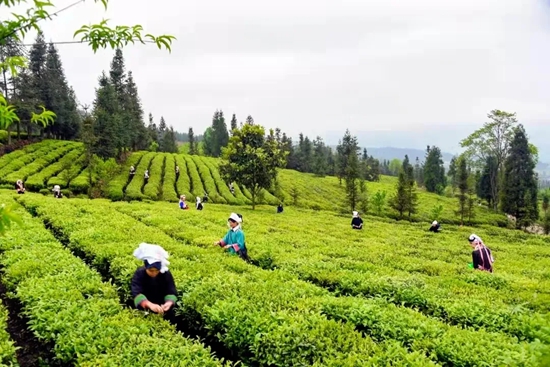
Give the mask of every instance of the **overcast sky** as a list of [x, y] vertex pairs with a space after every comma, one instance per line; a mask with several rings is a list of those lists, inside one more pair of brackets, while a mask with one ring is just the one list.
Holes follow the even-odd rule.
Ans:
[[[171, 54], [151, 46], [131, 46], [124, 50], [127, 68], [133, 71], [146, 114], [152, 112], [157, 120], [162, 116], [179, 131], [186, 131], [190, 125], [200, 134], [207, 126], [215, 109], [222, 108], [229, 120], [234, 112], [241, 122], [249, 114], [266, 127], [278, 127], [291, 134], [319, 135], [334, 143], [346, 128], [373, 141], [361, 143], [377, 146], [407, 144], [414, 148], [434, 144], [449, 150], [457, 148], [459, 140], [485, 121], [488, 111], [496, 108], [517, 113], [536, 143], [542, 144], [540, 131], [550, 134], [548, 115], [550, 75], [550, 2], [546, 0], [286, 0], [271, 1], [243, 0], [199, 0], [187, 1], [165, 0], [111, 0], [108, 11], [89, 0], [62, 13], [52, 21], [43, 25], [47, 40], [68, 41], [79, 26], [109, 18], [113, 24], [142, 24], [147, 31], [156, 34], [172, 34], [178, 38]], [[92, 104], [98, 77], [103, 69], [108, 70], [113, 51], [92, 52], [86, 45], [59, 45], [68, 81], [75, 89], [81, 103]], [[58, 9], [70, 4], [75, 0], [55, 0]]]

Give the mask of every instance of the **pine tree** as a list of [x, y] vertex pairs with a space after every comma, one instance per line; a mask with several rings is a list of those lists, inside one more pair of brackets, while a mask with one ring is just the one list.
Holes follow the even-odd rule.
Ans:
[[160, 146], [160, 142], [162, 141], [167, 130], [167, 126], [165, 120], [163, 116], [161, 116], [160, 121], [158, 127], [158, 141]]
[[118, 105], [116, 95], [116, 91], [104, 72], [99, 79], [100, 86], [96, 92], [96, 98], [94, 102], [94, 107], [93, 114], [94, 118], [93, 131], [96, 140], [92, 146], [92, 152], [100, 157], [105, 159], [117, 156], [118, 139], [117, 132], [118, 134], [120, 124], [118, 112]]
[[231, 121], [230, 128], [231, 126], [231, 131], [232, 131], [238, 128], [238, 126], [237, 119], [235, 114], [233, 114]]
[[43, 91], [42, 99], [47, 110], [53, 111], [56, 115], [56, 119], [54, 124], [47, 127], [44, 131], [48, 134], [68, 140], [73, 139], [79, 134], [81, 121], [78, 112], [78, 108], [74, 91], [68, 85], [57, 49], [51, 42], [48, 46], [45, 65]]
[[191, 126], [188, 131], [189, 147], [189, 154], [192, 155], [196, 155], [198, 154], [195, 140], [193, 129]]
[[424, 165], [424, 184], [428, 192], [442, 194], [446, 185], [446, 179], [443, 159], [442, 158], [441, 150], [437, 146], [430, 147], [428, 146], [427, 152], [426, 161]]
[[409, 220], [411, 220], [413, 214], [416, 214], [418, 205], [418, 195], [416, 191], [416, 183], [414, 179], [414, 171], [413, 166], [409, 164], [406, 170], [407, 188], [407, 209]]
[[213, 118], [212, 125], [212, 155], [215, 157], [219, 157], [221, 154], [221, 148], [227, 146], [229, 140], [229, 136], [226, 123], [223, 111], [220, 110], [215, 113]]
[[121, 50], [117, 49], [111, 62], [109, 74], [110, 77], [109, 82], [113, 88], [115, 93], [116, 103], [117, 108], [114, 112], [118, 121], [116, 135], [117, 149], [120, 154], [125, 149], [131, 146], [133, 138], [133, 132], [135, 131], [131, 125], [130, 119], [127, 113], [129, 101], [128, 102], [126, 91], [126, 74], [124, 58]]
[[469, 175], [467, 167], [467, 163], [465, 157], [461, 157], [458, 159], [457, 182], [459, 192], [458, 197], [459, 204], [459, 208], [458, 212], [460, 216], [461, 224], [462, 226], [464, 223], [464, 218], [467, 212], [467, 208], [469, 184]]
[[159, 149], [162, 152], [172, 153], [176, 153], [177, 151], [177, 146], [174, 129], [171, 125], [166, 131], [162, 139]]
[[399, 213], [399, 219], [403, 219], [405, 214], [408, 209], [409, 203], [409, 199], [407, 191], [408, 186], [407, 179], [405, 172], [402, 169], [398, 176], [398, 181], [395, 194], [390, 198], [389, 203], [390, 206]]
[[414, 175], [418, 186], [423, 186], [424, 184], [424, 168], [421, 164], [419, 158], [420, 157], [416, 157], [415, 165], [414, 170]]
[[254, 120], [252, 116], [250, 115], [248, 116], [247, 116], [246, 120], [246, 124], [250, 125], [254, 125]]
[[321, 137], [318, 136], [313, 143], [314, 147], [313, 167], [313, 171], [317, 176], [324, 177], [327, 171], [327, 159], [325, 145]]
[[148, 120], [148, 124], [147, 128], [150, 138], [151, 141], [154, 142], [158, 142], [159, 138], [158, 130], [151, 113], [149, 113]]
[[127, 125], [129, 129], [127, 132], [129, 135], [128, 139], [131, 147], [133, 150], [144, 149], [149, 146], [150, 140], [144, 122], [144, 113], [139, 95], [137, 86], [133, 78], [132, 71], [128, 71], [128, 75], [124, 87], [125, 99], [124, 97], [125, 109], [124, 114], [127, 121]]
[[452, 190], [452, 194], [454, 195], [457, 187], [457, 159], [454, 155], [450, 162], [449, 169], [449, 170], [447, 174], [450, 179], [450, 182]]
[[528, 226], [539, 219], [538, 206], [538, 188], [534, 169], [535, 165], [526, 134], [521, 124], [516, 128], [515, 133], [510, 145], [510, 151], [504, 165], [504, 180], [501, 205], [504, 212], [512, 215], [516, 217], [517, 228], [524, 226]]
[[[46, 68], [47, 46], [45, 42], [44, 35], [42, 32], [38, 32], [35, 42], [31, 48], [29, 55], [29, 67], [31, 78], [31, 87], [33, 91], [34, 101], [38, 104], [33, 107], [32, 111], [35, 112], [38, 110], [38, 105], [45, 105]], [[44, 130], [40, 129], [42, 135]], [[28, 124], [31, 124], [29, 119]]]
[[498, 167], [496, 159], [492, 156], [488, 156], [478, 181], [477, 188], [477, 194], [479, 198], [487, 201], [489, 207], [492, 207], [494, 202], [493, 194], [492, 183], [497, 181], [498, 171]]

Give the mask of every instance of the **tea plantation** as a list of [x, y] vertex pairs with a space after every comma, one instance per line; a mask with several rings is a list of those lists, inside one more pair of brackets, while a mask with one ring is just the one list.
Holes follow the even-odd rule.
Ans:
[[[0, 157], [0, 203], [11, 205], [24, 221], [22, 226], [14, 225], [0, 240], [3, 302], [0, 306], [0, 363], [17, 365], [7, 312], [18, 311], [54, 365], [105, 366], [159, 365], [166, 366], [420, 366], [550, 366], [550, 238], [497, 227], [502, 218], [479, 208], [475, 228], [455, 226], [455, 200], [420, 192], [418, 223], [396, 222], [387, 208], [381, 216], [366, 216], [363, 231], [351, 231], [349, 214], [342, 215], [343, 190], [335, 177], [320, 178], [291, 171], [281, 170], [278, 188], [264, 194], [264, 204], [251, 211], [249, 192], [237, 187], [233, 196], [219, 175], [216, 160], [202, 157], [143, 152], [133, 153], [107, 188], [111, 200], [79, 197], [86, 184], [86, 167], [81, 163], [82, 146], [69, 142], [45, 141]], [[140, 263], [131, 254], [140, 242], [160, 244], [170, 253], [170, 265], [179, 293], [176, 323], [171, 324], [155, 315], [145, 315], [130, 308], [130, 279]], [[242, 214], [251, 264], [226, 254], [212, 244], [226, 233], [228, 214], [233, 211]], [[468, 269], [472, 252], [466, 239], [473, 231], [486, 241], [496, 259], [494, 275]], [[12, 179], [24, 179], [30, 191], [49, 191], [56, 177], [71, 198], [57, 199], [37, 193], [14, 194]], [[202, 196], [206, 190], [211, 198], [202, 211], [178, 209], [177, 195]], [[443, 232], [435, 234], [427, 231], [433, 206], [443, 204]], [[370, 194], [382, 189], [392, 194], [395, 181], [385, 176], [379, 183], [368, 183]], [[285, 198], [285, 213], [275, 214], [276, 196]], [[129, 165], [137, 167], [135, 178], [128, 180]], [[142, 173], [148, 168], [152, 177], [145, 186]], [[182, 173], [177, 181], [174, 166], [178, 165]]]

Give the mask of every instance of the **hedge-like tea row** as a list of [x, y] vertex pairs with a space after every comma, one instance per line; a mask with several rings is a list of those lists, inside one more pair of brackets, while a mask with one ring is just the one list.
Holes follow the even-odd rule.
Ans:
[[216, 185], [218, 193], [223, 197], [227, 204], [234, 205], [244, 205], [246, 202], [243, 200], [238, 200], [231, 192], [228, 186], [221, 177], [217, 168], [212, 164], [211, 160], [204, 157], [202, 157], [201, 161], [209, 170], [212, 178]]
[[[184, 195], [188, 198], [192, 198], [195, 197], [192, 192], [191, 187], [190, 176], [186, 162], [182, 155], [176, 154], [174, 155], [176, 166], [177, 164], [180, 170], [180, 175], [176, 183], [177, 192], [178, 198], [180, 195]], [[196, 195], [202, 199], [203, 193], [199, 194], [201, 195]]]
[[[514, 365], [537, 366], [539, 356], [544, 347], [538, 343], [518, 343], [517, 339], [500, 333], [488, 333], [483, 331], [465, 330], [447, 325], [441, 321], [426, 316], [418, 312], [401, 307], [397, 307], [381, 300], [375, 301], [357, 298], [343, 297], [335, 298], [324, 297], [311, 301], [310, 309], [318, 309], [330, 318], [351, 323], [377, 341], [397, 340], [410, 350], [424, 352], [444, 365], [465, 366], [488, 365]], [[184, 218], [172, 215], [165, 206], [159, 203], [154, 205], [117, 206], [118, 210], [141, 220], [148, 225], [157, 227], [180, 240], [186, 240], [203, 248], [216, 237], [206, 238], [201, 232], [212, 232], [222, 224], [227, 215], [227, 208], [212, 206], [208, 208], [208, 220], [203, 214], [191, 213]], [[315, 267], [315, 263], [328, 264], [326, 256], [322, 258], [316, 254], [326, 238], [316, 239], [312, 233], [301, 233], [300, 238], [311, 238], [318, 243], [310, 242], [299, 246], [309, 250], [307, 254], [297, 250], [296, 231], [287, 239], [293, 242], [292, 248], [286, 246], [287, 240], [278, 237], [276, 233], [289, 233], [289, 229], [281, 228], [277, 231], [247, 216], [245, 222], [249, 240], [253, 237], [249, 251], [252, 257], [259, 253], [258, 246], [265, 248], [282, 247], [282, 251], [295, 259], [305, 266], [310, 266], [320, 272], [319, 266]], [[330, 260], [337, 267], [345, 267], [350, 265], [335, 258]], [[292, 273], [293, 268], [277, 261], [275, 265]], [[343, 246], [333, 239], [329, 239], [330, 247], [334, 249]], [[524, 318], [525, 326], [533, 325], [533, 320], [540, 324], [541, 320]], [[278, 223], [286, 219], [278, 215], [271, 215], [278, 218]], [[357, 270], [358, 277], [366, 275]], [[539, 327], [539, 336], [544, 335]], [[185, 225], [185, 231], [178, 230]], [[349, 282], [350, 287], [357, 283]]]
[[7, 330], [7, 326], [8, 312], [0, 299], [0, 365], [4, 366], [15, 367], [19, 366], [16, 356], [16, 348]]
[[149, 171], [149, 175], [150, 177], [147, 184], [143, 187], [143, 193], [148, 199], [153, 200], [158, 200], [162, 189], [162, 183], [166, 153], [158, 154], [153, 158]]
[[[30, 196], [18, 198], [29, 209], [50, 222], [69, 239], [69, 246], [75, 251], [85, 253], [94, 265], [102, 269], [109, 269], [109, 273], [126, 292], [134, 267], [140, 264], [130, 256], [137, 243], [143, 241], [160, 244], [171, 253], [170, 268], [175, 277], [178, 289], [184, 294], [178, 313], [191, 326], [198, 327], [218, 339], [241, 358], [245, 364], [251, 363], [263, 366], [374, 366], [378, 365], [431, 366], [436, 365], [418, 352], [407, 353], [406, 349], [391, 341], [377, 344], [355, 331], [352, 325], [329, 320], [318, 311], [312, 311], [308, 299], [327, 296], [326, 291], [297, 280], [282, 272], [268, 272], [248, 265], [237, 258], [223, 255], [215, 247], [207, 250], [190, 246], [183, 246], [164, 234], [112, 209], [111, 204], [82, 200], [63, 201], [58, 204], [49, 198], [43, 199]], [[109, 226], [102, 225], [100, 218], [109, 217]], [[182, 217], [187, 214], [174, 209], [173, 215]]]
[[59, 184], [61, 188], [68, 188], [71, 181], [77, 177], [84, 169], [82, 166], [82, 162], [84, 162], [86, 157], [85, 153], [81, 153], [75, 161], [71, 168], [65, 169], [58, 173], [57, 175], [50, 178], [47, 183], [47, 187], [52, 187]]
[[46, 182], [51, 178], [58, 174], [63, 170], [66, 165], [71, 164], [75, 164], [83, 152], [83, 148], [81, 146], [77, 146], [77, 147], [66, 154], [58, 161], [54, 163], [49, 165], [37, 173], [31, 176], [26, 180], [25, 184], [28, 189], [34, 191], [38, 191], [42, 189], [48, 188]]
[[[427, 314], [455, 324], [508, 332], [522, 339], [532, 340], [536, 339], [549, 340], [545, 327], [550, 324], [550, 317], [534, 313], [528, 309], [520, 310], [514, 305], [529, 302], [529, 297], [545, 300], [545, 283], [535, 282], [532, 288], [522, 293], [522, 289], [528, 284], [525, 279], [517, 278], [516, 290], [508, 290], [513, 284], [505, 286], [500, 276], [474, 272], [467, 272], [463, 264], [457, 266], [446, 263], [442, 266], [436, 261], [415, 257], [421, 254], [429, 256], [448, 256], [450, 262], [460, 257], [460, 249], [451, 251], [446, 255], [444, 250], [423, 239], [413, 245], [416, 256], [411, 258], [407, 252], [401, 254], [403, 246], [393, 233], [397, 230], [404, 230], [412, 226], [405, 225], [398, 229], [395, 224], [375, 223], [366, 222], [364, 232], [349, 232], [349, 221], [329, 216], [325, 213], [313, 216], [308, 214], [309, 227], [304, 227], [300, 217], [307, 214], [285, 212], [284, 216], [247, 214], [247, 234], [255, 239], [249, 246], [251, 255], [264, 266], [282, 268], [302, 278], [343, 294], [361, 295], [385, 298], [392, 302], [419, 309]], [[170, 217], [167, 209], [135, 206], [131, 209], [139, 214], [139, 218], [127, 210], [126, 213], [146, 222], [159, 227], [181, 240], [187, 240], [199, 245], [214, 240], [200, 235], [201, 229], [214, 228], [222, 223], [226, 216], [226, 207], [210, 206], [208, 217], [190, 215], [185, 218], [186, 232], [177, 231], [182, 225], [177, 218]], [[424, 228], [411, 231], [405, 238], [429, 237]], [[422, 268], [427, 272], [440, 272], [441, 277], [432, 276], [420, 278]], [[445, 316], [429, 312], [428, 306], [435, 310], [446, 310]], [[463, 263], [467, 263], [469, 253], [466, 248], [464, 255]], [[327, 228], [322, 227], [327, 221], [332, 225]], [[368, 246], [370, 239], [377, 247]], [[153, 219], [148, 211], [153, 210], [155, 214]], [[424, 250], [417, 248], [426, 242]], [[547, 256], [541, 253], [543, 246], [539, 249], [539, 256]], [[463, 268], [464, 276], [456, 272]], [[295, 233], [301, 233], [298, 242]], [[532, 306], [544, 307], [543, 303]], [[391, 240], [386, 243], [385, 235]], [[407, 272], [395, 270], [401, 268]]]
[[[176, 168], [175, 156], [172, 154], [167, 154], [165, 160], [165, 165], [163, 181], [162, 190], [162, 198], [164, 201], [173, 202], [178, 201], [178, 196], [176, 192], [176, 179], [175, 166]], [[188, 200], [193, 200], [193, 198], [189, 196]], [[180, 178], [182, 173], [180, 167]]]
[[121, 170], [119, 174], [109, 182], [107, 193], [108, 198], [114, 201], [119, 201], [124, 199], [124, 190], [130, 179], [129, 171], [131, 166], [137, 167], [139, 163], [145, 152], [133, 152], [128, 158], [125, 163], [121, 168]]
[[183, 337], [167, 322], [156, 316], [144, 317], [141, 313], [123, 308], [119, 303], [117, 292], [113, 286], [102, 282], [99, 274], [92, 270], [54, 239], [38, 220], [30, 218], [29, 214], [23, 214], [25, 228], [14, 227], [1, 245], [5, 251], [0, 261], [5, 267], [4, 282], [23, 306], [23, 310], [31, 322], [31, 330], [41, 339], [55, 343], [55, 355], [61, 362], [84, 366], [123, 366], [151, 364], [169, 366], [222, 366], [220, 362], [210, 357], [210, 351], [200, 344]]
[[[189, 156], [184, 156], [184, 160], [188, 171], [191, 185], [191, 189], [193, 196], [197, 196], [202, 198], [206, 192], [206, 190], [199, 174], [198, 169], [193, 159]], [[209, 191], [208, 193], [210, 196], [211, 194]]]
[[218, 189], [215, 182], [211, 175], [210, 171], [208, 168], [200, 158], [199, 156], [191, 156], [191, 158], [195, 164], [197, 168], [203, 184], [209, 196], [209, 200], [214, 203], [225, 204], [228, 202], [219, 194]]
[[14, 160], [19, 158], [24, 155], [32, 153], [37, 150], [42, 148], [50, 142], [49, 140], [44, 140], [42, 142], [24, 146], [24, 149], [16, 150], [7, 154], [0, 156], [0, 169], [1, 169]]
[[[4, 178], [13, 172], [17, 171], [35, 160], [40, 158], [51, 151], [57, 142], [58, 143], [61, 145], [65, 145], [69, 142], [58, 142], [52, 140], [48, 140], [41, 143], [39, 148], [31, 152], [21, 155], [15, 159], [12, 160], [1, 169], [0, 170], [0, 180]], [[18, 151], [15, 151], [3, 157], [8, 157], [12, 154], [16, 153]]]
[[[69, 189], [75, 194], [86, 194], [90, 188], [90, 171], [88, 167], [84, 168], [77, 176], [70, 181], [69, 185]], [[96, 177], [92, 174], [92, 182], [96, 182]]]
[[35, 174], [39, 172], [62, 157], [66, 154], [77, 148], [80, 145], [77, 143], [68, 143], [70, 144], [59, 146], [54, 146], [52, 150], [48, 153], [30, 163], [31, 164], [26, 165], [17, 171], [15, 171], [5, 177], [5, 179], [1, 180], [3, 183], [14, 184], [20, 179], [24, 181], [30, 176]]
[[[136, 173], [134, 177], [127, 186], [125, 195], [128, 200], [143, 200], [145, 197], [142, 192], [142, 189], [144, 185], [144, 175], [145, 171], [149, 169], [151, 162], [156, 155], [157, 154], [153, 152], [149, 152], [144, 155], [136, 168]], [[150, 181], [151, 179], [151, 173], [150, 175]]]

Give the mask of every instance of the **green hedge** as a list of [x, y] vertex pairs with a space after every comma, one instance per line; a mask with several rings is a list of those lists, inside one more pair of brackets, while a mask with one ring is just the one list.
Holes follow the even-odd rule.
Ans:
[[34, 191], [39, 191], [42, 189], [47, 188], [46, 182], [51, 178], [55, 176], [61, 172], [67, 164], [77, 164], [79, 158], [83, 153], [83, 147], [79, 145], [77, 147], [66, 154], [60, 159], [56, 162], [48, 166], [39, 172], [31, 176], [26, 180], [25, 184], [28, 189]]
[[126, 188], [126, 192], [125, 195], [128, 200], [143, 200], [145, 197], [142, 192], [142, 189], [144, 185], [144, 173], [149, 167], [153, 158], [158, 154], [153, 152], [147, 152], [142, 158], [136, 168], [136, 172], [135, 176]]
[[7, 331], [8, 321], [8, 312], [0, 299], [0, 365], [14, 367], [19, 366], [16, 356], [16, 348], [12, 339]]
[[[177, 192], [178, 198], [180, 195], [184, 195], [188, 198], [192, 198], [196, 197], [192, 192], [191, 188], [190, 173], [189, 173], [186, 161], [181, 154], [174, 154], [176, 164], [180, 167], [180, 174], [179, 178], [176, 183], [177, 188]], [[202, 199], [204, 192], [197, 195]]]
[[155, 156], [152, 161], [149, 171], [149, 178], [148, 183], [144, 186], [143, 191], [144, 195], [151, 200], [158, 200], [162, 189], [162, 182], [163, 176], [164, 166], [166, 155], [165, 153], [160, 153]]
[[68, 188], [71, 181], [79, 175], [84, 169], [83, 167], [86, 157], [85, 153], [82, 153], [75, 161], [71, 168], [66, 169], [61, 171], [57, 175], [50, 178], [47, 183], [47, 187], [52, 187], [58, 185], [63, 188]]
[[[175, 155], [171, 154], [167, 154], [166, 156], [164, 173], [162, 191], [162, 200], [170, 202], [174, 202], [178, 201], [178, 196], [175, 189], [176, 185], [176, 180], [175, 165], [176, 167], [175, 159]], [[181, 178], [182, 172], [180, 167], [180, 176]], [[187, 199], [192, 201], [192, 196]]]
[[[162, 244], [165, 249], [170, 252], [170, 267], [179, 290], [183, 296], [178, 313], [186, 327], [197, 328], [216, 338], [240, 358], [245, 365], [272, 366], [373, 366], [379, 365], [436, 366], [431, 360], [418, 352], [409, 352], [396, 342], [376, 343], [354, 330], [354, 326], [329, 319], [317, 311], [312, 311], [309, 299], [326, 296], [326, 291], [297, 280], [282, 272], [265, 271], [249, 265], [235, 257], [228, 257], [215, 248], [203, 249], [192, 246], [183, 246], [160, 231], [143, 224], [128, 216], [111, 209], [112, 204], [82, 200], [56, 202], [48, 198], [38, 200], [30, 196], [18, 198], [30, 209], [37, 212], [40, 217], [52, 223], [53, 227], [69, 239], [69, 245], [73, 250], [85, 253], [95, 266], [106, 269], [119, 287], [128, 295], [130, 279], [134, 268], [140, 263], [130, 256], [136, 245], [135, 232], [140, 234], [140, 241]], [[109, 217], [109, 227], [104, 225], [101, 218]], [[130, 209], [134, 204], [116, 203]], [[140, 208], [159, 204], [140, 204]], [[189, 213], [175, 212], [182, 216]]]
[[62, 363], [81, 366], [126, 366], [154, 364], [160, 366], [222, 366], [221, 362], [211, 357], [209, 350], [199, 343], [183, 337], [167, 322], [156, 316], [146, 317], [140, 312], [127, 309], [120, 305], [117, 289], [109, 283], [103, 283], [100, 274], [92, 270], [82, 261], [75, 257], [58, 242], [51, 235], [41, 224], [40, 220], [31, 218], [28, 214], [22, 213], [26, 229], [14, 227], [7, 238], [1, 242], [2, 250], [6, 250], [0, 261], [5, 268], [3, 279], [6, 285], [23, 306], [23, 311], [30, 320], [33, 332], [40, 339], [55, 344], [55, 356]]
[[[190, 180], [191, 184], [191, 189], [193, 196], [197, 197], [203, 197], [206, 191], [200, 176], [198, 170], [197, 166], [191, 156], [182, 156], [185, 161], [189, 175]], [[209, 196], [212, 193], [208, 192]]]
[[190, 156], [197, 168], [201, 179], [205, 188], [209, 195], [209, 199], [212, 203], [227, 204], [227, 201], [219, 194], [218, 189], [209, 169], [200, 158], [199, 156]]
[[108, 186], [107, 193], [108, 198], [114, 201], [119, 201], [124, 199], [124, 190], [127, 185], [130, 181], [129, 172], [131, 166], [137, 167], [142, 158], [145, 154], [145, 152], [141, 151], [139, 152], [135, 152], [130, 155], [123, 166], [121, 168], [121, 172], [114, 178], [110, 181]]

